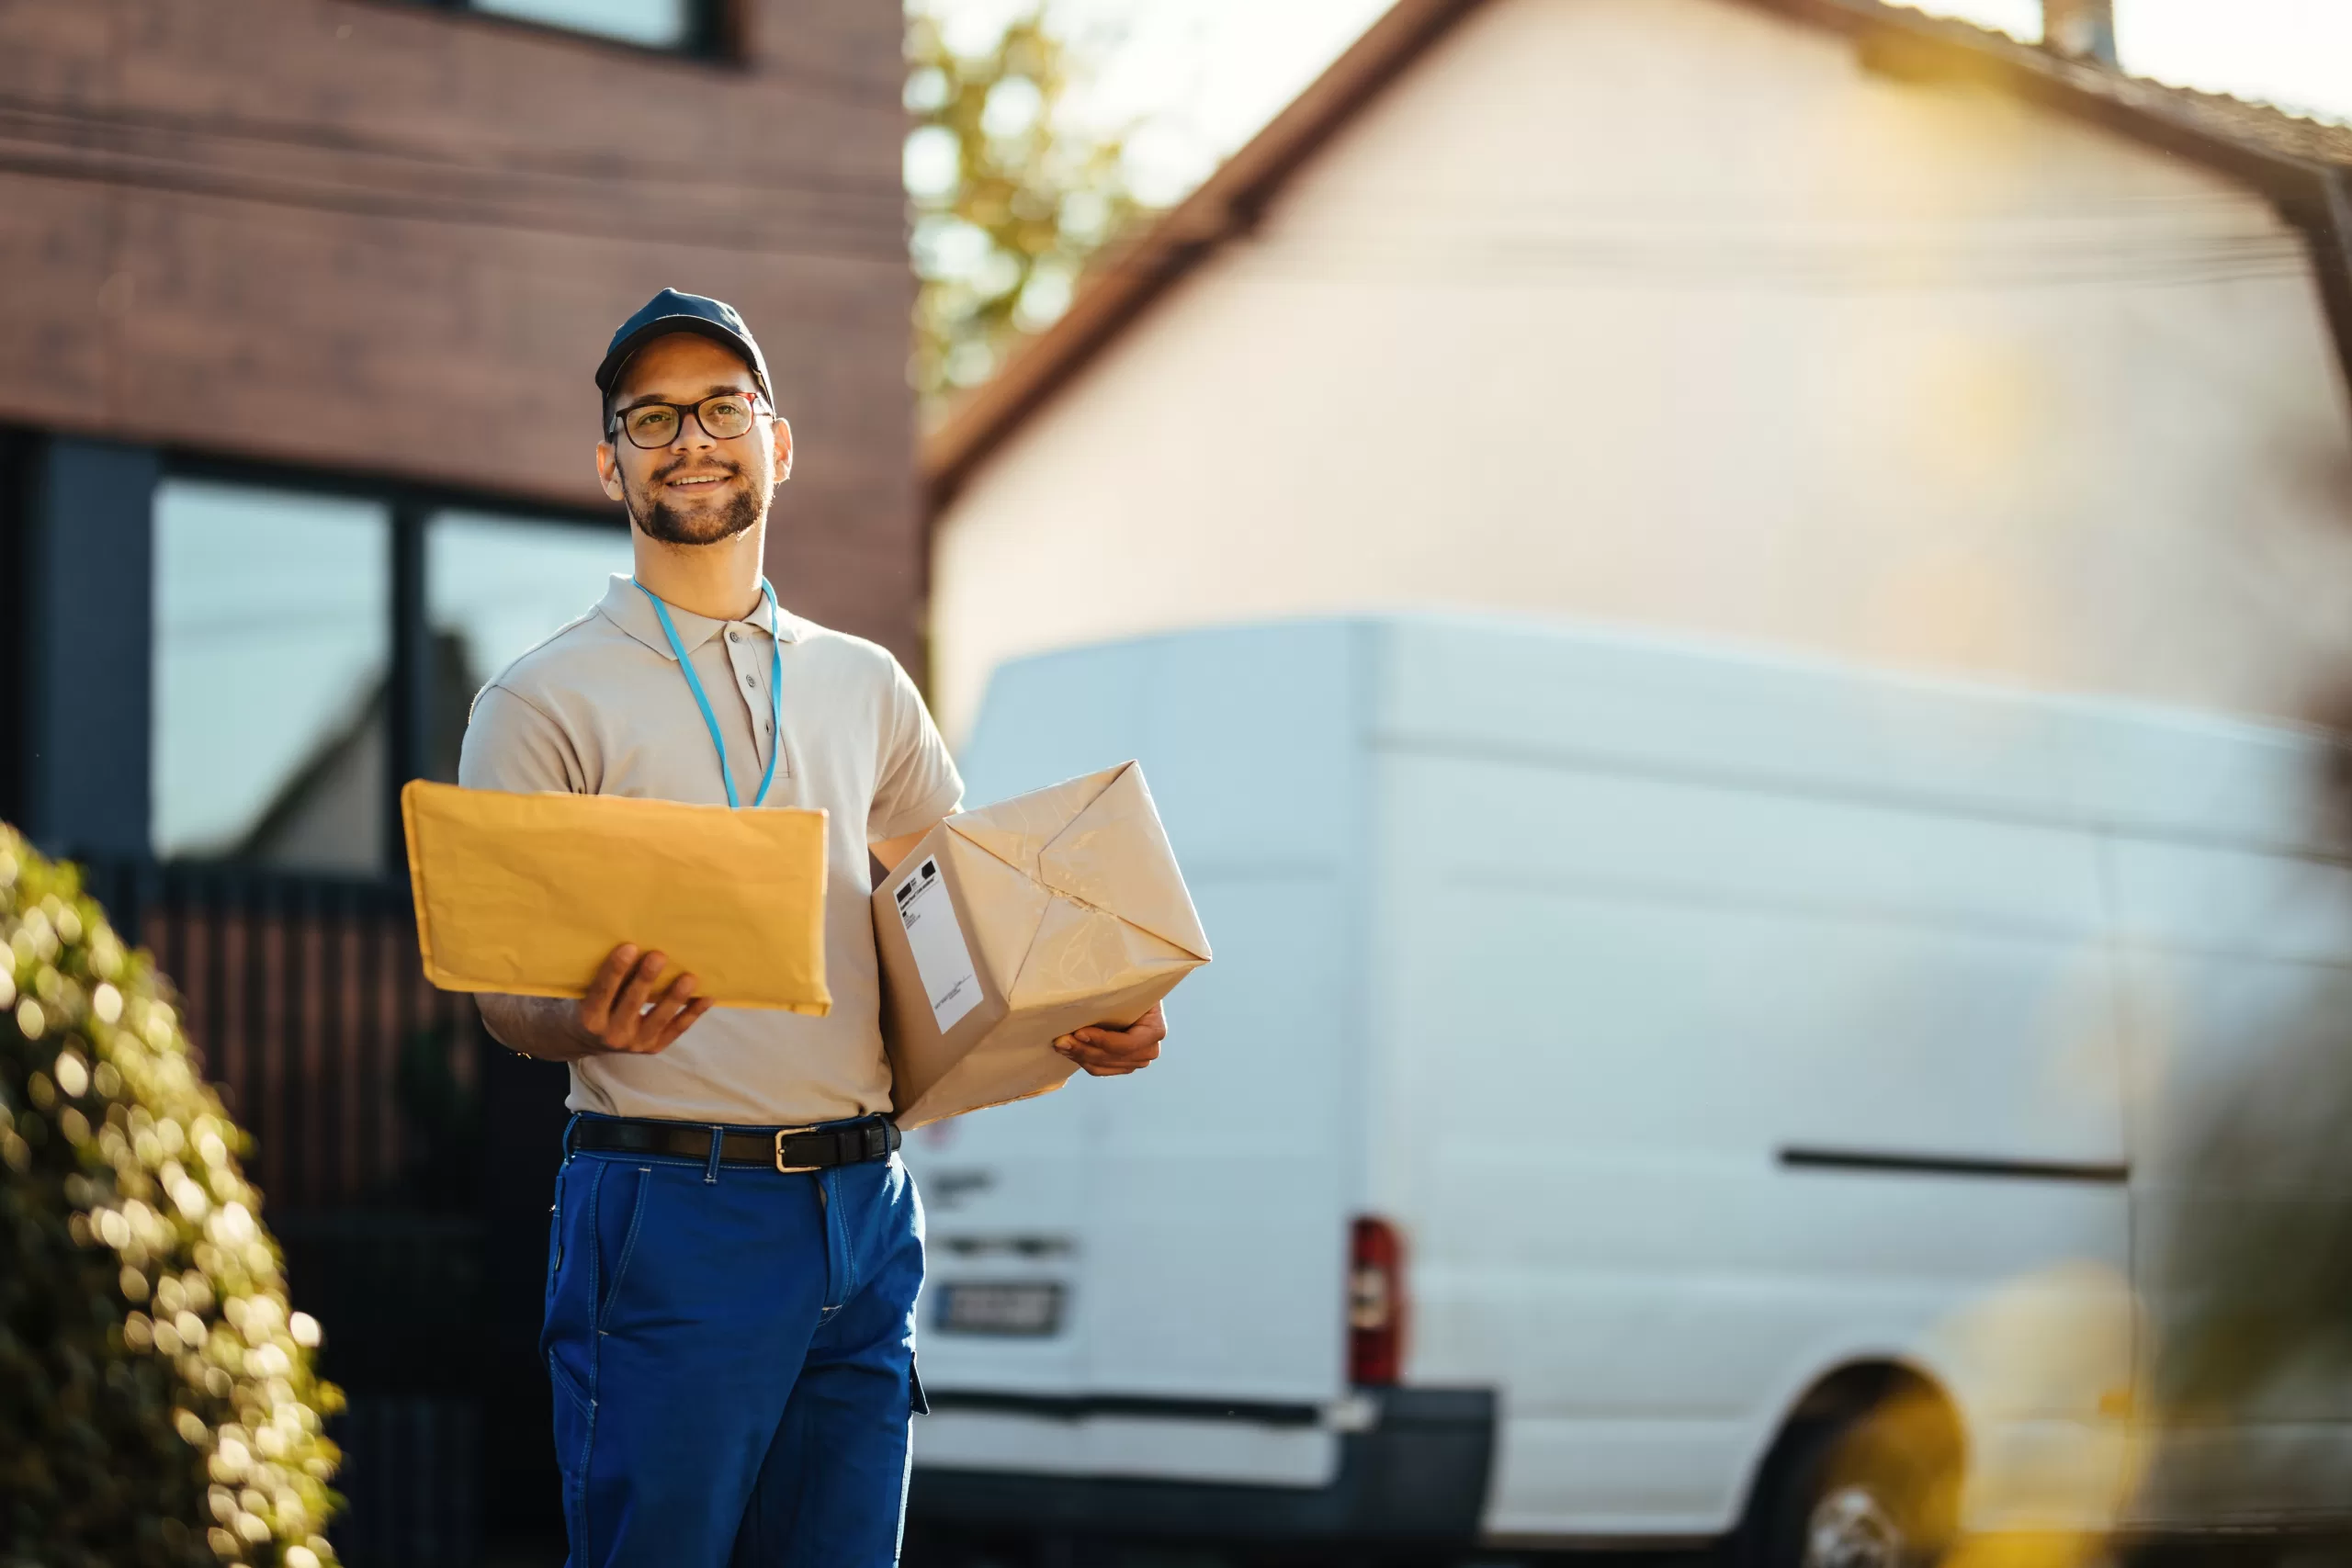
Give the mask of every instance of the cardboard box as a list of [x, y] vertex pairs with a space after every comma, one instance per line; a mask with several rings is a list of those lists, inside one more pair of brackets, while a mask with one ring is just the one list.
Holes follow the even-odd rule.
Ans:
[[884, 986], [883, 1031], [893, 1072], [896, 1120], [907, 1128], [1053, 1090], [1079, 1069], [1051, 1047], [1055, 1038], [1089, 1024], [1131, 1024], [1212, 955], [1138, 764], [1129, 763], [944, 819], [884, 879], [872, 901]]
[[611, 950], [624, 941], [659, 951], [697, 977], [700, 992], [722, 1005], [824, 1016], [830, 1010], [823, 942], [827, 855], [824, 811], [779, 808], [738, 811], [724, 807], [554, 792], [514, 795], [412, 780], [401, 793], [421, 953], [427, 980], [442, 989], [560, 998], [581, 997]]

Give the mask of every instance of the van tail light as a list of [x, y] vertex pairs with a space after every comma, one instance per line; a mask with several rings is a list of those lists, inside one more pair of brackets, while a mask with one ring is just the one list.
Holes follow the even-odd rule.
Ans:
[[1397, 1382], [1404, 1357], [1408, 1309], [1403, 1244], [1395, 1225], [1377, 1217], [1358, 1217], [1351, 1225], [1348, 1303], [1350, 1382], [1357, 1386], [1388, 1386]]

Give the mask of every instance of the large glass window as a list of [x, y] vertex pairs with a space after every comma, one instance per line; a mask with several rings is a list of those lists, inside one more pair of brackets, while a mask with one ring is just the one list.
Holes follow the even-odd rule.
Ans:
[[158, 487], [154, 506], [155, 596], [152, 840], [159, 857], [230, 858], [300, 869], [370, 874], [381, 871], [388, 807], [386, 687], [390, 660], [390, 508], [379, 502], [173, 478]]
[[469, 0], [473, 9], [517, 17], [656, 48], [684, 49], [695, 42], [695, 5], [693, 0]]
[[472, 695], [514, 659], [597, 604], [613, 574], [632, 571], [632, 542], [625, 526], [546, 523], [447, 510], [431, 519], [426, 546], [426, 611], [431, 631], [431, 733], [427, 768], [433, 777], [452, 781]]

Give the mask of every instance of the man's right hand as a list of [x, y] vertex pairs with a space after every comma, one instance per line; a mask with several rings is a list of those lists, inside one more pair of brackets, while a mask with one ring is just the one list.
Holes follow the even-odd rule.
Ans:
[[653, 1055], [667, 1049], [710, 1008], [712, 999], [697, 996], [695, 976], [684, 973], [664, 982], [669, 964], [660, 952], [640, 953], [634, 944], [623, 943], [607, 955], [583, 996], [578, 1001], [485, 993], [475, 998], [491, 1035], [526, 1056], [567, 1063], [606, 1053]]
[[641, 953], [634, 944], [622, 943], [609, 953], [577, 1006], [576, 1021], [580, 1029], [608, 1051], [656, 1055], [673, 1043], [712, 1006], [710, 998], [697, 996], [695, 976], [683, 973], [662, 984], [670, 964], [660, 951]]

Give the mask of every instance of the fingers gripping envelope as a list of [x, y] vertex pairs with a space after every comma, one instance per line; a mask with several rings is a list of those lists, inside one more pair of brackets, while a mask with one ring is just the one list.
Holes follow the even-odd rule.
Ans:
[[752, 810], [616, 796], [482, 791], [417, 781], [403, 787], [401, 799], [422, 953], [427, 979], [443, 989], [579, 998], [611, 950], [625, 942], [664, 954], [673, 973], [693, 972], [700, 993], [720, 1005], [825, 1015], [830, 1010], [823, 946], [827, 815], [821, 810], [770, 808]]
[[1055, 1038], [1088, 1024], [1132, 1024], [1212, 954], [1139, 767], [1132, 762], [944, 819], [892, 871], [874, 895], [874, 919], [885, 985], [884, 1035], [893, 1072], [896, 1121], [907, 1128], [1057, 1089], [1077, 1068], [1051, 1047]]

